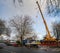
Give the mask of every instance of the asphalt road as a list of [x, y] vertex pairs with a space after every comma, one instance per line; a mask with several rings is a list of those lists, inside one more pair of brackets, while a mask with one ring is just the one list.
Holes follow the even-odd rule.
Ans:
[[14, 47], [10, 46], [8, 47], [3, 48], [5, 49], [0, 49], [0, 53], [60, 53], [60, 51], [58, 51], [55, 49], [48, 48], [48, 49], [36, 48], [32, 48], [20, 47]]

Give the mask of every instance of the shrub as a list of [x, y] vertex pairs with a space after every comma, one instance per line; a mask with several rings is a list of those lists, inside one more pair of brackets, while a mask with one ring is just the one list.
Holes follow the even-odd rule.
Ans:
[[19, 45], [21, 45], [21, 42], [18, 40], [15, 42]]

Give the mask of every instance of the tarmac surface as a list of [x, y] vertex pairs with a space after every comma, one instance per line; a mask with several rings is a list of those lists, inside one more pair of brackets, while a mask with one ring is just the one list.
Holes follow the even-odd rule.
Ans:
[[17, 47], [10, 46], [6, 47], [2, 49], [0, 49], [0, 53], [60, 53], [60, 48], [53, 48], [55, 49], [51, 48], [41, 48], [43, 47], [39, 48], [31, 48], [21, 47]]

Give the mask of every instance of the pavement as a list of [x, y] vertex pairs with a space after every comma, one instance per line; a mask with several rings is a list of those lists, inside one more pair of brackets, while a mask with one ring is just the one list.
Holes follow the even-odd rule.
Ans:
[[3, 49], [0, 49], [0, 53], [60, 53], [60, 48], [53, 48], [55, 49], [51, 48], [43, 48], [45, 47], [37, 48], [30, 48], [22, 47], [18, 47], [8, 46]]

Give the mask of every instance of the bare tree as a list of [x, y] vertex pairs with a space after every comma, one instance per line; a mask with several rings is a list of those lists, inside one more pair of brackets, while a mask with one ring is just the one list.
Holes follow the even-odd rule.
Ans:
[[53, 23], [53, 32], [56, 38], [59, 39], [60, 39], [60, 22], [56, 23], [57, 22]]
[[[23, 0], [17, 0], [19, 3], [23, 3]], [[14, 5], [15, 4], [16, 0], [13, 0]]]
[[55, 13], [59, 12], [60, 6], [60, 0], [46, 0], [46, 2], [47, 6], [46, 4], [47, 11], [49, 14], [54, 13]]
[[5, 30], [5, 26], [4, 21], [0, 19], [0, 35], [4, 33]]
[[33, 31], [32, 24], [33, 22], [30, 16], [23, 16], [25, 17], [21, 16], [22, 17], [18, 16], [15, 16], [14, 19], [11, 20], [10, 23], [11, 21], [11, 26], [14, 27], [15, 27], [16, 31], [17, 31], [19, 36], [22, 42], [23, 39], [23, 36], [27, 35], [25, 34], [29, 34]]
[[6, 22], [5, 21], [0, 19], [0, 35], [3, 34], [7, 34], [5, 35], [10, 36], [10, 32], [11, 32], [10, 28], [6, 27]]
[[11, 32], [11, 28], [7, 27], [6, 26], [5, 34], [10, 37]]
[[14, 6], [17, 1], [19, 5], [23, 4], [23, 0], [13, 0], [13, 2]]

